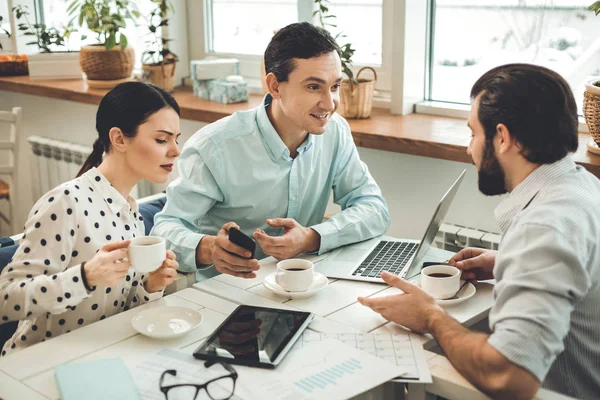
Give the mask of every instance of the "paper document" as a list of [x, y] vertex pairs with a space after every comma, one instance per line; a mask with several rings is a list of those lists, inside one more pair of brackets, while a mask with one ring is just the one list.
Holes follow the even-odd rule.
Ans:
[[329, 339], [335, 339], [380, 358], [384, 359], [393, 364], [403, 367], [404, 375], [397, 377], [401, 380], [408, 382], [414, 382], [431, 383], [432, 379], [421, 342], [416, 334], [409, 332], [396, 334], [384, 333], [356, 334], [358, 333], [335, 334], [319, 333], [312, 331], [306, 330], [293, 348], [301, 348], [309, 344]]
[[[323, 334], [306, 330], [278, 367], [274, 370], [233, 365], [239, 376], [237, 380], [233, 399], [249, 400], [260, 399], [279, 400], [348, 399], [401, 376], [420, 378], [407, 380], [409, 382], [431, 382], [431, 377], [418, 336], [411, 333], [403, 334]], [[159, 380], [164, 370], [175, 369], [178, 376], [166, 376], [164, 385], [187, 383], [201, 384], [228, 373], [219, 366], [205, 368], [203, 361], [195, 359], [191, 354], [169, 349], [162, 349], [152, 353], [130, 371], [142, 398], [150, 400], [164, 400], [164, 394], [160, 391]], [[183, 388], [169, 393], [169, 400], [189, 400], [189, 392]], [[198, 393], [197, 400], [209, 399], [205, 390]], [[217, 389], [224, 392], [229, 388], [224, 381]]]
[[248, 371], [245, 377], [245, 387], [253, 392], [253, 398], [263, 399], [300, 400], [324, 399], [328, 400], [347, 399], [381, 385], [406, 372], [406, 368], [402, 366], [397, 366], [334, 339], [327, 339], [320, 341], [314, 341], [292, 349], [283, 362], [273, 373], [260, 375], [255, 369]]
[[[161, 349], [152, 353], [133, 369], [131, 373], [140, 395], [144, 400], [164, 400], [165, 396], [160, 389], [159, 381], [162, 374], [165, 370], [173, 369], [177, 371], [177, 376], [167, 375], [164, 381], [164, 386], [176, 384], [202, 384], [216, 377], [227, 375], [229, 373], [218, 365], [208, 368], [204, 367], [204, 362], [196, 359], [190, 354], [168, 349]], [[169, 400], [192, 400], [196, 389], [193, 387], [171, 389], [168, 394]], [[218, 398], [218, 393], [225, 393], [231, 390], [227, 381], [217, 381], [217, 384], [211, 384], [210, 390], [214, 390], [213, 397]], [[195, 400], [210, 400], [206, 390], [201, 390]], [[234, 395], [231, 399], [242, 399]], [[237, 387], [235, 393], [237, 394]]]

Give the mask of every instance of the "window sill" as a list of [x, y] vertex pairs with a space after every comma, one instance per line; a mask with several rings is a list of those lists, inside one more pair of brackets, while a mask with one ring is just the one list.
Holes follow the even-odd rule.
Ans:
[[[458, 118], [422, 114], [394, 115], [387, 109], [374, 107], [371, 118], [363, 120], [348, 120], [356, 145], [361, 147], [461, 162], [471, 163], [471, 157], [465, 153], [471, 136], [467, 126], [465, 117]], [[108, 90], [89, 89], [84, 80], [57, 81], [31, 81], [27, 75], [19, 77], [0, 77], [0, 90], [61, 99], [97, 105]], [[259, 105], [262, 99], [262, 95], [250, 95], [248, 103], [232, 104], [226, 105], [194, 97], [190, 88], [177, 88], [173, 94], [180, 106], [182, 119], [199, 121], [210, 123], [241, 110], [245, 110]], [[588, 153], [584, 142], [590, 137], [588, 133], [579, 133], [579, 149], [574, 156], [575, 161], [600, 178], [600, 156]]]

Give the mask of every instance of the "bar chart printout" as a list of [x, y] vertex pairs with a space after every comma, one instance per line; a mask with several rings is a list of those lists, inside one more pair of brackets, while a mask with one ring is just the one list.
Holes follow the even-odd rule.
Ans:
[[257, 376], [249, 388], [253, 393], [252, 398], [261, 398], [293, 400], [323, 399], [328, 400], [347, 399], [367, 391], [406, 373], [406, 368], [394, 364], [353, 347], [335, 339], [325, 339], [297, 347], [289, 353], [283, 363], [272, 373], [272, 379], [264, 380]]
[[323, 389], [327, 387], [327, 385], [338, 385], [341, 377], [354, 375], [356, 371], [362, 369], [361, 362], [355, 358], [352, 358], [344, 362], [295, 382], [293, 383], [299, 388], [308, 393], [311, 393], [317, 389]]

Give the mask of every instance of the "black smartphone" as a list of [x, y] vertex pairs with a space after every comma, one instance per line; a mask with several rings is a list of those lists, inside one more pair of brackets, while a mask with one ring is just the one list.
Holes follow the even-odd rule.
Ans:
[[251, 252], [251, 256], [248, 258], [252, 259], [255, 257], [256, 243], [253, 239], [234, 227], [229, 228], [229, 240], [235, 244]]

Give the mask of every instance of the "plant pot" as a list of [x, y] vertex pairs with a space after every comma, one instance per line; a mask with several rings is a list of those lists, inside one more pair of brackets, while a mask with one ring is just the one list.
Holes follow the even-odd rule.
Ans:
[[25, 55], [0, 55], [0, 76], [11, 76], [28, 75], [28, 57]]
[[[342, 81], [340, 89], [340, 104], [338, 110], [339, 114], [348, 119], [362, 119], [369, 118], [372, 110], [372, 103], [374, 90], [377, 77], [375, 70], [370, 67], [363, 67], [358, 72], [356, 78], [357, 84], [350, 79], [346, 79]], [[374, 73], [374, 79], [370, 80], [366, 79], [360, 79], [360, 73], [367, 69]]]
[[54, 52], [52, 53], [39, 53], [29, 55], [29, 77], [33, 80], [82, 79], [83, 76], [79, 60], [79, 52]]
[[174, 76], [176, 64], [173, 60], [168, 60], [160, 64], [143, 64], [142, 67], [143, 73], [142, 77], [143, 81], [151, 83], [169, 92], [173, 91], [174, 87]]
[[600, 87], [595, 85], [600, 85], [600, 80], [597, 79], [586, 84], [586, 88], [584, 94], [583, 112], [590, 134], [595, 142], [600, 146]]
[[83, 46], [80, 51], [80, 63], [83, 71], [89, 80], [115, 80], [127, 78], [131, 76], [134, 64], [134, 50], [130, 46], [122, 50], [118, 45], [109, 50], [106, 49], [104, 45]]

